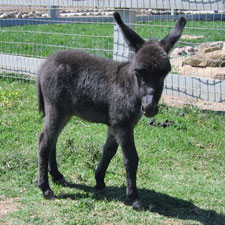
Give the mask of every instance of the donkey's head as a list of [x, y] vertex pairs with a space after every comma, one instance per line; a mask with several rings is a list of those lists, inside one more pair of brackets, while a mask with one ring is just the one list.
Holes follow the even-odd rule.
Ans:
[[115, 12], [114, 17], [118, 25], [129, 48], [135, 52], [135, 55], [132, 62], [132, 72], [137, 78], [140, 90], [140, 96], [142, 100], [141, 110], [143, 114], [147, 117], [151, 117], [158, 113], [158, 103], [160, 99], [162, 92], [164, 83], [164, 79], [171, 69], [168, 54], [171, 49], [181, 36], [183, 29], [187, 21], [183, 18], [180, 19], [175, 26], [165, 38], [160, 41], [152, 40], [145, 42], [139, 35], [124, 24], [120, 17], [119, 13]]

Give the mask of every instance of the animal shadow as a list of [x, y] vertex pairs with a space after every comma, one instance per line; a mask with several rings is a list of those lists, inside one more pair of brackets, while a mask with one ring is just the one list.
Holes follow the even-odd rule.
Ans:
[[[204, 225], [225, 225], [225, 215], [217, 213], [216, 211], [203, 209], [195, 205], [190, 201], [185, 200], [170, 196], [153, 190], [143, 189], [139, 188], [139, 193], [142, 201], [144, 205], [144, 210], [152, 213], [156, 213], [164, 216], [172, 218], [176, 218], [184, 220], [194, 220], [200, 222]], [[76, 200], [82, 198], [93, 198], [100, 201], [106, 199], [109, 201], [118, 200], [122, 202], [126, 205], [130, 205], [130, 203], [127, 199], [125, 194], [126, 190], [125, 186], [118, 187], [114, 186], [107, 186], [103, 191], [99, 192], [93, 187], [83, 184], [74, 184], [67, 181], [66, 187], [73, 188], [81, 190], [85, 192], [84, 194], [64, 194], [62, 193], [56, 198], [61, 199], [69, 199]]]

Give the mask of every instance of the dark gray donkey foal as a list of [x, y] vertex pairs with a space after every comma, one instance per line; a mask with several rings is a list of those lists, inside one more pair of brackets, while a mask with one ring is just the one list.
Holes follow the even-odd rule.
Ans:
[[142, 204], [139, 198], [136, 186], [136, 175], [138, 164], [138, 156], [135, 147], [133, 129], [143, 114], [147, 117], [153, 117], [158, 111], [158, 103], [163, 89], [164, 79], [171, 69], [168, 53], [173, 46], [180, 37], [186, 22], [185, 18], [181, 18], [176, 25], [166, 37], [160, 41], [150, 40], [146, 42], [137, 34], [123, 23], [118, 13], [114, 13], [114, 17], [121, 31], [128, 46], [135, 52], [135, 56], [131, 61], [124, 63], [89, 55], [89, 54], [75, 50], [60, 51], [45, 61], [40, 70], [37, 79], [37, 84], [39, 105], [39, 109], [44, 115], [44, 126], [39, 138], [39, 168], [38, 185], [46, 199], [54, 198], [54, 194], [49, 185], [48, 178], [48, 171], [52, 177], [53, 181], [62, 184], [67, 184], [64, 178], [57, 168], [56, 155], [56, 145], [57, 139], [62, 129], [74, 114], [88, 121], [99, 123], [105, 123], [108, 127], [108, 135], [98, 167], [95, 172], [96, 186], [98, 190], [105, 188], [104, 177], [110, 161], [115, 154], [119, 144], [121, 144], [126, 172], [127, 186], [126, 193], [134, 208], [139, 209], [143, 208]]

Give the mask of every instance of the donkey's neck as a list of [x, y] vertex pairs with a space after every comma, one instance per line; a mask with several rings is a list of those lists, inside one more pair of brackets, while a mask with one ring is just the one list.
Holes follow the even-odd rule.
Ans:
[[127, 62], [123, 62], [118, 65], [116, 73], [118, 77], [119, 80], [131, 80], [132, 78], [132, 73], [131, 64], [128, 60]]

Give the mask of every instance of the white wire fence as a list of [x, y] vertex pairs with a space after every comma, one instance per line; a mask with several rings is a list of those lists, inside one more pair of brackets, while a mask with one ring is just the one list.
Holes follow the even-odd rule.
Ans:
[[170, 56], [173, 69], [166, 79], [163, 100], [171, 104], [187, 103], [198, 105], [199, 102], [202, 108], [225, 111], [225, 8], [222, 0], [186, 0], [168, 1], [162, 0], [158, 1], [148, 0], [126, 0], [122, 1], [116, 0], [60, 0], [53, 0], [49, 1], [39, 0], [28, 1], [24, 0], [0, 0], [0, 77], [18, 77], [28, 79], [35, 79], [38, 68], [45, 58], [51, 55], [58, 50], [75, 48], [97, 55], [122, 61], [127, 60], [133, 55], [127, 47], [112, 17], [114, 10], [119, 11], [124, 21], [146, 40], [150, 38], [162, 39], [180, 17], [184, 16], [188, 21], [183, 35]]

